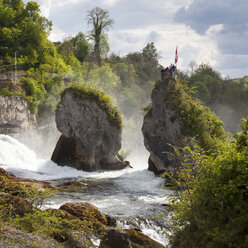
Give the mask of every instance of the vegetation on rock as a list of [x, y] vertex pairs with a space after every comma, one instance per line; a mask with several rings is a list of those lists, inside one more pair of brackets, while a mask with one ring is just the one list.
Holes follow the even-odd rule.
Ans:
[[[67, 211], [62, 209], [58, 210], [54, 209], [40, 210], [46, 199], [50, 198], [55, 190], [46, 183], [39, 182], [31, 179], [23, 179], [12, 176], [1, 168], [0, 173], [1, 174], [0, 181], [0, 191], [2, 192], [0, 195], [1, 200], [0, 207], [0, 229], [1, 227], [0, 237], [6, 235], [4, 231], [8, 226], [16, 229], [20, 232], [36, 234], [41, 234], [54, 239], [60, 243], [65, 242], [69, 239], [69, 234], [72, 230], [83, 231], [86, 241], [83, 245], [87, 248], [87, 243], [92, 244], [88, 236], [94, 233], [100, 233], [99, 226], [95, 225], [96, 218], [102, 218], [106, 221], [102, 225], [107, 224], [106, 217], [102, 214], [93, 206], [81, 210], [79, 205], [77, 211], [82, 212], [86, 214], [78, 216], [71, 214]], [[99, 216], [96, 217], [96, 212]]]
[[122, 128], [122, 121], [120, 113], [117, 108], [118, 107], [113, 106], [113, 104], [110, 97], [108, 96], [102, 91], [96, 88], [91, 86], [81, 85], [77, 85], [69, 87], [62, 92], [61, 96], [62, 98], [67, 91], [71, 91], [75, 97], [77, 97], [81, 99], [86, 99], [94, 101], [106, 112], [109, 118], [110, 122], [120, 128]]
[[167, 86], [164, 92], [164, 101], [168, 109], [176, 110], [177, 117], [181, 119], [182, 125], [182, 132], [186, 137], [190, 137], [194, 138], [198, 141], [200, 146], [206, 151], [217, 148], [218, 140], [226, 141], [227, 136], [223, 127], [223, 122], [219, 120], [213, 112], [209, 108], [204, 106], [200, 101], [191, 97], [191, 96], [185, 92], [188, 91], [188, 86], [172, 78], [167, 78], [164, 82]]

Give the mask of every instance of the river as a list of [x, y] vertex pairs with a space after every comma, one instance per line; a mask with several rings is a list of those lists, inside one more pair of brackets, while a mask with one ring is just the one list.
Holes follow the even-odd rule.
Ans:
[[167, 241], [162, 229], [166, 226], [164, 219], [154, 217], [162, 213], [166, 213], [166, 209], [163, 204], [166, 203], [166, 196], [172, 192], [162, 188], [164, 179], [155, 176], [153, 173], [147, 170], [147, 158], [148, 154], [145, 150], [141, 156], [130, 156], [128, 159], [134, 168], [130, 168], [119, 171], [97, 172], [86, 172], [77, 170], [66, 166], [60, 167], [48, 159], [42, 159], [32, 150], [27, 146], [12, 137], [5, 135], [0, 135], [0, 166], [16, 176], [21, 177], [31, 178], [44, 181], [49, 181], [53, 185], [57, 187], [73, 182], [76, 187], [55, 194], [53, 198], [46, 202], [44, 208], [52, 207], [53, 208], [59, 208], [63, 203], [74, 201], [79, 201], [90, 202], [99, 208], [104, 214], [108, 214], [116, 218], [118, 226], [134, 228], [140, 229], [144, 233], [160, 243], [166, 245]]

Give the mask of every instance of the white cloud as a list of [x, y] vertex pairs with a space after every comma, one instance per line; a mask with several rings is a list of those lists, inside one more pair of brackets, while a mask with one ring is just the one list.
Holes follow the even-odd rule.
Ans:
[[64, 32], [64, 31], [59, 29], [55, 27], [51, 33], [48, 38], [50, 38], [48, 39], [54, 42], [61, 41], [62, 41], [69, 36], [68, 33]]
[[120, 1], [122, 0], [103, 0], [103, 5], [110, 7], [114, 6], [116, 4]]
[[210, 26], [206, 32], [206, 35], [214, 37], [212, 36], [214, 36], [221, 32], [223, 30], [224, 26], [223, 24], [218, 24]]
[[40, 4], [41, 14], [47, 18], [49, 18], [50, 13], [50, 9], [52, 5], [52, 0], [45, 0], [47, 1], [42, 1]]
[[154, 40], [150, 40], [152, 31], [157, 34], [155, 45], [161, 53], [162, 57], [160, 61], [165, 67], [174, 61], [175, 51], [176, 46], [178, 46], [179, 59], [178, 63], [178, 67], [185, 70], [187, 69], [189, 64], [192, 60], [197, 61], [197, 63], [207, 62], [214, 67], [217, 63], [217, 59], [219, 55], [216, 42], [211, 39], [208, 35], [204, 36], [199, 35], [195, 31], [188, 27], [182, 24], [173, 24], [161, 25], [162, 24], [148, 27], [145, 29], [134, 29], [110, 32], [109, 41], [111, 45], [112, 51], [120, 55], [124, 55], [130, 52], [139, 51], [149, 42]]
[[[86, 23], [86, 17], [87, 11], [97, 6], [109, 10], [111, 18], [115, 19], [115, 24], [109, 32], [109, 40], [111, 51], [119, 54], [124, 55], [130, 52], [139, 51], [149, 42], [154, 41], [155, 45], [162, 55], [161, 64], [166, 65], [174, 61], [174, 57], [175, 47], [178, 46], [179, 58], [178, 66], [185, 70], [192, 59], [198, 63], [207, 62], [223, 73], [231, 76], [240, 74], [240, 76], [247, 74], [248, 61], [247, 57], [241, 54], [248, 54], [248, 17], [246, 13], [248, 2], [247, 0], [241, 0], [237, 5], [235, 0], [210, 0], [206, 1], [200, 0], [158, 0], [154, 1], [146, 0], [97, 0], [93, 1], [89, 0], [38, 0], [42, 10], [42, 14], [53, 22], [53, 30], [49, 38], [53, 41], [62, 40], [67, 36], [74, 35], [79, 31], [86, 32], [89, 28]], [[242, 64], [236, 63], [232, 63], [237, 60], [242, 61]]]

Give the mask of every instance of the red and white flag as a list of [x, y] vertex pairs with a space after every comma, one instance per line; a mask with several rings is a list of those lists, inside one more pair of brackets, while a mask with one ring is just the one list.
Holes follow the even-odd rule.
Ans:
[[178, 55], [177, 48], [176, 46], [175, 59], [175, 66], [177, 64], [178, 60]]

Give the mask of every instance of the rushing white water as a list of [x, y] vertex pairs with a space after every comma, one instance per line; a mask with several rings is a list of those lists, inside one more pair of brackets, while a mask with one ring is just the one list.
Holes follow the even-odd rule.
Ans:
[[[60, 193], [52, 200], [48, 203], [47, 207], [59, 208], [63, 204], [70, 201], [87, 201], [97, 206], [104, 213], [119, 217], [127, 218], [131, 216], [134, 218], [138, 216], [147, 219], [152, 219], [152, 216], [160, 213], [163, 209], [161, 204], [165, 202], [165, 198], [160, 197], [170, 193], [160, 187], [163, 183], [163, 179], [156, 177], [153, 173], [148, 171], [146, 158], [141, 159], [136, 157], [128, 158], [134, 168], [130, 168], [118, 171], [98, 172], [86, 172], [77, 170], [66, 166], [62, 167], [57, 165], [50, 160], [39, 159], [36, 154], [29, 148], [10, 136], [4, 135], [0, 135], [0, 166], [15, 175], [21, 177], [26, 177], [41, 180], [49, 180], [56, 186], [66, 181], [76, 181], [87, 185], [86, 189], [80, 189], [76, 192], [70, 192]], [[139, 227], [148, 235], [161, 243], [164, 238], [157, 232], [155, 227], [143, 221]]]
[[63, 168], [57, 165], [50, 160], [39, 159], [33, 151], [26, 146], [15, 139], [7, 135], [0, 134], [0, 166], [17, 176], [22, 177], [26, 177], [35, 179], [40, 180], [48, 180], [74, 177], [85, 176], [90, 173], [77, 170], [73, 168], [65, 166]]
[[146, 170], [146, 162], [140, 158], [131, 157], [130, 160], [134, 168], [133, 169], [129, 168], [124, 170], [101, 172], [90, 172], [92, 173], [77, 170], [73, 168], [65, 166], [63, 167], [59, 166], [50, 160], [39, 159], [33, 151], [26, 146], [10, 136], [0, 134], [0, 166], [11, 172], [17, 176], [23, 177], [27, 177], [39, 180], [52, 180], [66, 178], [77, 178], [79, 177], [97, 179], [115, 179], [121, 185], [127, 189], [140, 192], [141, 191], [151, 192], [151, 193], [159, 191], [158, 187], [162, 185], [163, 181], [161, 178], [156, 177], [150, 172]]

